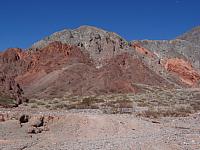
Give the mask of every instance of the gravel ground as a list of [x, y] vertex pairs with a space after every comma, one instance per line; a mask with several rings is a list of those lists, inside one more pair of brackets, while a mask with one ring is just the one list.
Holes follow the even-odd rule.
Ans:
[[155, 120], [145, 118], [135, 117], [135, 115], [121, 114], [102, 114], [101, 112], [92, 110], [78, 111], [73, 111], [69, 112], [65, 111], [49, 111], [21, 110], [19, 109], [13, 110], [4, 109], [0, 110], [0, 114], [8, 114], [8, 116], [16, 116], [22, 114], [41, 116], [53, 116], [54, 118], [48, 125], [49, 131], [43, 131], [42, 133], [34, 134], [28, 134], [27, 132], [29, 123], [24, 123], [21, 128], [18, 120], [10, 118], [3, 122], [0, 122], [0, 149], [3, 150], [72, 150], [92, 150], [96, 149], [105, 150], [157, 150], [200, 150], [200, 113], [193, 114], [188, 117], [176, 117], [162, 118]]

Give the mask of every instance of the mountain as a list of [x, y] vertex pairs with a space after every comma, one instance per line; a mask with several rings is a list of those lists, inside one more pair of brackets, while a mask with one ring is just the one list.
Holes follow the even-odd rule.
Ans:
[[[58, 97], [62, 97], [67, 94], [74, 95], [87, 95], [117, 93], [134, 93], [139, 91], [135, 88], [132, 83], [140, 83], [159, 86], [170, 85], [162, 77], [157, 75], [152, 71], [148, 68], [145, 65], [140, 59], [133, 55], [125, 52], [114, 57], [110, 59], [106, 59], [106, 64], [100, 67], [100, 68], [95, 65], [95, 62], [86, 51], [84, 52], [79, 48], [75, 46], [71, 46], [60, 42], [53, 42], [46, 47], [39, 49], [36, 51], [26, 51], [18, 50], [14, 58], [18, 58], [13, 61], [6, 58], [8, 52], [12, 50], [12, 55], [17, 49], [10, 49], [4, 52], [1, 59], [5, 61], [11, 63], [3, 64], [4, 72], [8, 74], [12, 74], [16, 76], [15, 79], [22, 86], [27, 97], [47, 98]], [[8, 57], [11, 58], [12, 56]]]
[[[187, 32], [173, 40], [148, 40], [132, 41], [131, 44], [133, 46], [138, 46], [141, 48], [146, 49], [150, 52], [154, 54], [155, 54], [158, 59], [157, 61], [162, 62], [164, 63], [166, 70], [173, 73], [179, 77], [181, 81], [182, 81], [189, 85], [193, 86], [199, 84], [199, 79], [200, 61], [199, 63], [200, 57], [200, 44], [199, 46], [200, 32], [199, 27], [197, 27]], [[154, 70], [158, 72], [163, 72], [163, 68], [159, 68], [157, 64], [154, 63], [153, 66], [154, 66]], [[168, 68], [169, 63], [174, 67], [176, 68], [170, 69]], [[152, 60], [147, 60], [147, 64], [148, 64], [152, 65]]]
[[23, 95], [23, 91], [19, 85], [15, 82], [14, 78], [10, 77], [5, 75], [4, 73], [0, 72], [0, 106], [4, 104], [6, 105], [8, 103], [6, 102], [8, 99], [13, 100], [11, 99], [16, 100], [15, 104], [17, 105], [22, 103], [23, 100], [25, 100], [22, 95]]
[[[68, 96], [97, 95], [124, 93], [133, 93], [144, 92], [143, 87], [138, 85], [156, 86], [162, 88], [172, 88], [199, 87], [200, 76], [198, 63], [200, 55], [199, 46], [192, 41], [184, 39], [178, 39], [166, 41], [157, 41], [145, 40], [128, 42], [117, 34], [94, 27], [86, 26], [82, 26], [73, 30], [68, 29], [53, 34], [33, 44], [30, 49], [24, 50], [17, 48], [12, 48], [0, 53], [0, 60], [1, 72], [12, 78], [13, 85], [17, 85], [18, 89], [13, 91], [19, 95], [29, 98], [48, 99]], [[188, 34], [192, 36], [194, 34]], [[0, 86], [5, 86], [6, 84]]]
[[128, 42], [118, 35], [112, 32], [108, 32], [104, 30], [95, 27], [87, 26], [82, 26], [78, 28], [73, 30], [66, 29], [59, 32], [57, 32], [39, 41], [32, 45], [31, 49], [40, 49], [45, 47], [49, 44], [55, 41], [59, 41], [64, 44], [67, 44], [76, 46], [82, 48], [87, 51], [90, 55], [90, 57], [96, 62], [94, 63], [100, 64], [104, 62], [104, 59], [109, 59], [119, 54], [128, 50], [129, 49]]
[[178, 37], [177, 38], [177, 39], [181, 39], [187, 41], [188, 41], [197, 45], [200, 46], [200, 26], [194, 28], [190, 31], [189, 31]]

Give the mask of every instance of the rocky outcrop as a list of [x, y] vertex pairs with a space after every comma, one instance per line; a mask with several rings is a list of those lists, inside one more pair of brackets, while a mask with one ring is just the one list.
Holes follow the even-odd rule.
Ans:
[[152, 57], [152, 58], [157, 56], [154, 54], [154, 53], [143, 47], [139, 44], [136, 42], [134, 43], [132, 43], [131, 46], [132, 47], [139, 53], [143, 55], [148, 57]]
[[27, 85], [28, 86], [34, 81], [38, 80], [44, 76], [52, 72], [53, 71], [60, 70], [65, 66], [71, 64], [78, 63], [82, 63], [89, 64], [90, 60], [88, 55], [83, 53], [79, 48], [74, 46], [70, 46], [66, 44], [62, 44], [61, 42], [53, 42], [46, 47], [42, 49], [36, 51], [32, 53], [27, 57], [25, 58], [25, 62], [29, 63], [27, 64], [28, 68], [21, 74], [16, 79], [17, 81], [23, 85]]
[[[137, 47], [138, 50], [140, 47], [140, 54], [143, 49], [150, 51], [143, 54], [145, 57], [144, 61], [150, 66], [153, 66], [154, 71], [158, 72], [162, 72], [161, 76], [165, 76], [166, 79], [167, 77], [170, 81], [178, 83], [178, 85], [185, 86], [183, 85], [182, 85], [175, 80], [176, 76], [170, 74], [164, 70], [163, 69], [164, 67], [167, 71], [174, 72], [177, 76], [178, 74], [179, 81], [180, 81], [185, 84], [190, 86], [194, 86], [199, 80], [198, 75], [198, 71], [196, 71], [200, 69], [199, 64], [200, 54], [199, 47], [187, 41], [176, 39], [178, 40], [165, 41], [167, 40], [161, 41], [150, 41], [152, 40], [136, 41], [135, 41], [130, 44], [134, 45], [136, 44], [140, 46], [139, 48]], [[149, 58], [148, 59], [149, 55], [149, 53], [155, 56], [156, 57]], [[169, 66], [171, 67], [166, 67]]]
[[69, 29], [58, 32], [57, 32], [35, 43], [31, 48], [32, 49], [37, 50], [35, 49], [40, 49], [45, 47], [49, 44], [55, 41], [59, 41], [65, 44], [73, 45], [77, 46], [82, 49], [81, 50], [85, 51], [90, 54], [90, 56], [94, 61], [97, 65], [103, 64], [105, 59], [109, 59], [121, 53], [129, 50], [128, 42], [115, 33], [105, 31], [101, 29], [95, 27], [87, 26], [82, 26], [76, 29], [72, 30]]
[[194, 28], [180, 36], [177, 37], [177, 39], [179, 39], [183, 40], [188, 41], [195, 44], [196, 45], [200, 46], [200, 26], [198, 26]]
[[188, 60], [196, 69], [200, 69], [200, 61], [199, 63], [200, 57], [200, 46], [197, 45], [188, 41], [177, 39], [175, 40], [150, 40], [134, 41], [131, 43], [135, 43], [135, 42], [144, 48], [148, 49], [149, 50], [155, 54], [155, 55], [161, 59], [170, 58], [178, 58]]
[[19, 119], [20, 124], [25, 123], [27, 123], [29, 120], [29, 116], [25, 114], [24, 114], [20, 116]]
[[44, 124], [44, 116], [35, 116], [31, 118], [30, 121], [30, 125], [37, 128], [43, 126]]
[[196, 71], [189, 62], [186, 61], [182, 59], [175, 58], [171, 58], [171, 59], [166, 60], [165, 68], [170, 72], [172, 72], [178, 75], [181, 80], [185, 83], [191, 86], [193, 86], [197, 85], [197, 84], [200, 79], [200, 72]]
[[[123, 93], [136, 93], [140, 91], [132, 85], [134, 83], [140, 83], [149, 85], [166, 86], [170, 85], [165, 79], [158, 75], [150, 69], [145, 65], [140, 58], [135, 55], [128, 52], [124, 52], [113, 57], [108, 59], [104, 58], [104, 65], [96, 66], [95, 61], [90, 55], [87, 51], [80, 49], [79, 47], [67, 45], [60, 42], [54, 42], [43, 48], [32, 51], [24, 51], [20, 50], [16, 54], [15, 61], [7, 61], [6, 56], [2, 57], [6, 61], [3, 63], [5, 72], [9, 73], [9, 67], [15, 76], [15, 80], [23, 87], [26, 96], [32, 98], [34, 97], [39, 98], [48, 98], [63, 97], [67, 93], [71, 95], [83, 95], [100, 94]], [[15, 52], [15, 49], [11, 50]]]
[[[147, 40], [135, 41], [131, 42], [132, 47], [133, 46], [137, 48], [140, 53], [146, 53], [145, 57], [149, 52], [145, 51], [148, 50], [155, 55], [156, 55], [157, 59], [156, 61], [160, 63], [162, 67], [163, 65], [169, 71], [174, 73], [179, 76], [180, 81], [184, 83], [185, 84], [192, 86], [196, 86], [199, 81], [200, 59], [200, 28], [199, 26], [195, 28], [194, 28], [173, 40]], [[167, 73], [155, 63], [153, 63], [155, 59], [151, 60], [147, 58], [145, 58], [146, 63], [150, 66], [152, 66], [152, 62], [154, 67], [154, 71], [160, 72], [164, 72], [165, 75], [168, 79], [169, 75], [168, 73]], [[172, 81], [175, 79], [169, 79]], [[166, 61], [168, 62], [162, 62], [164, 61], [162, 60]], [[139, 45], [140, 47], [137, 46]]]
[[182, 38], [173, 40], [155, 41], [148, 40], [128, 42], [116, 34], [93, 27], [87, 26], [83, 26], [73, 30], [64, 30], [53, 34], [36, 43], [28, 50], [24, 51], [21, 49], [15, 48], [9, 49], [0, 54], [0, 70], [3, 74], [2, 78], [1, 89], [5, 95], [15, 98], [20, 105], [23, 91], [28, 98], [40, 98], [42, 99], [62, 97], [66, 95], [94, 95], [118, 93], [135, 93], [143, 91], [135, 84], [145, 84], [151, 86], [168, 87], [166, 88], [197, 86], [200, 79], [198, 69], [200, 69], [199, 65], [200, 55], [199, 46], [193, 42]]
[[23, 95], [23, 91], [21, 86], [20, 85], [15, 79], [24, 69], [25, 68], [25, 64], [22, 60], [23, 58], [23, 54], [22, 50], [17, 48], [12, 48], [14, 49], [9, 49], [4, 52], [0, 53], [0, 97], [2, 97], [4, 99], [15, 99], [17, 105], [22, 103], [22, 102], [27, 100]]
[[[16, 83], [13, 77], [3, 74], [5, 73], [0, 72], [0, 99], [15, 99], [17, 105], [22, 103], [23, 99], [24, 101], [23, 95], [23, 91], [19, 85], [19, 84]], [[1, 102], [0, 104], [1, 106]]]
[[32, 134], [36, 134], [40, 133], [44, 131], [48, 131], [49, 130], [48, 125], [52, 123], [50, 122], [53, 122], [54, 118], [53, 116], [42, 116], [38, 115], [40, 116], [36, 115], [38, 116], [32, 116], [30, 117], [30, 121], [28, 123], [28, 129], [27, 133]]
[[101, 68], [97, 68], [91, 63], [81, 63], [65, 64], [62, 69], [53, 70], [47, 74], [45, 74], [38, 80], [31, 83], [29, 87], [26, 91], [32, 97], [44, 98], [61, 97], [67, 93], [71, 95], [87, 95], [100, 94], [123, 93], [135, 93], [139, 91], [133, 86], [133, 83], [141, 83], [150, 85], [154, 85], [163, 86], [168, 85], [168, 82], [160, 76], [157, 75], [147, 67], [143, 64], [141, 60], [133, 55], [129, 55], [128, 53], [124, 53], [117, 56], [112, 59], [107, 61], [107, 65], [102, 66]]

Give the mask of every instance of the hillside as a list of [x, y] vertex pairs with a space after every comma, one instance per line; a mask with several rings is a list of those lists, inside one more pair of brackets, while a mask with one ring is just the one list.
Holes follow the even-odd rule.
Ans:
[[40, 149], [46, 149], [51, 150], [60, 149], [64, 150], [69, 149], [100, 149], [105, 150], [120, 149], [151, 149], [149, 150], [161, 149], [172, 150], [177, 149], [185, 149], [189, 150], [200, 149], [200, 138], [199, 134], [200, 110], [200, 69], [199, 64], [200, 52], [199, 45], [196, 44], [197, 34], [185, 33], [184, 38], [171, 40], [144, 40], [128, 42], [117, 34], [93, 27], [87, 26], [83, 26], [77, 29], [57, 32], [37, 42], [32, 47], [25, 50], [18, 48], [10, 48], [0, 53], [0, 149], [4, 150], [23, 149], [31, 150]]
[[93, 27], [87, 26], [82, 26], [73, 30], [64, 30], [53, 34], [35, 43], [28, 50], [24, 50], [17, 48], [11, 48], [0, 54], [0, 61], [1, 71], [8, 76], [12, 76], [14, 80], [13, 82], [17, 82], [23, 90], [26, 97], [44, 99], [68, 96], [101, 95], [116, 93], [139, 93], [143, 92], [143, 88], [136, 86], [139, 84], [150, 86], [156, 86], [162, 88], [171, 88], [199, 87], [200, 74], [199, 71], [199, 61], [200, 55], [199, 46], [189, 37], [194, 35], [196, 40], [198, 27], [194, 30], [194, 34], [190, 32], [181, 37], [188, 37], [168, 41], [154, 41], [148, 40], [128, 42], [117, 34]]
[[191, 42], [192, 44], [193, 42], [195, 46], [196, 45], [200, 46], [200, 26], [198, 26], [194, 28], [180, 36], [177, 37], [177, 39], [179, 39]]

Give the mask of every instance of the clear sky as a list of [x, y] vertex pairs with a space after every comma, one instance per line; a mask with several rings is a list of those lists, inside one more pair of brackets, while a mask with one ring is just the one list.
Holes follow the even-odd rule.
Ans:
[[193, 27], [200, 25], [200, 0], [0, 0], [0, 50], [10, 47], [17, 47], [26, 48], [36, 41], [56, 31], [66, 28], [75, 28], [84, 25], [90, 25], [99, 27], [119, 34], [128, 40], [141, 39], [171, 39]]

